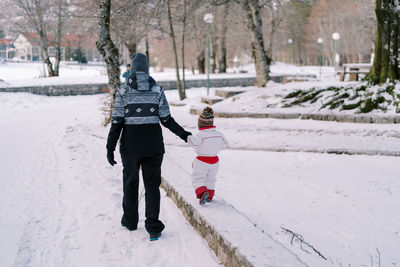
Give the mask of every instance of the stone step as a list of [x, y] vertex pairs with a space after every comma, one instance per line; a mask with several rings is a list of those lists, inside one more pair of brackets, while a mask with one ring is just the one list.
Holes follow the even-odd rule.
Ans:
[[216, 103], [220, 102], [224, 100], [224, 98], [217, 96], [208, 96], [206, 97], [202, 97], [201, 102], [204, 103], [211, 105], [215, 104]]
[[215, 93], [216, 96], [219, 96], [224, 98], [228, 98], [238, 94], [240, 94], [246, 91], [242, 90], [216, 90]]

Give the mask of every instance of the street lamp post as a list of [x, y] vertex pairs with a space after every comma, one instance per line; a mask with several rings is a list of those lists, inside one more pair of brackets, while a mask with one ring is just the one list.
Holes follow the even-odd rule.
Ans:
[[208, 48], [207, 63], [207, 95], [209, 95], [210, 81], [209, 77], [210, 69], [210, 27], [214, 17], [211, 13], [208, 13], [204, 15], [204, 20], [208, 25], [208, 33], [207, 44]]
[[340, 38], [340, 37], [339, 33], [335, 32], [336, 33], [333, 33], [332, 37], [334, 40], [334, 68], [336, 72], [336, 67], [338, 59], [337, 54], [337, 42]]
[[320, 80], [322, 76], [322, 48], [323, 40], [322, 38], [318, 38], [317, 42], [319, 47], [319, 54], [318, 58], [320, 69]]
[[292, 43], [293, 45], [293, 41], [292, 39], [288, 39], [288, 43], [290, 47], [290, 63], [294, 63], [292, 62], [293, 58], [293, 48]]

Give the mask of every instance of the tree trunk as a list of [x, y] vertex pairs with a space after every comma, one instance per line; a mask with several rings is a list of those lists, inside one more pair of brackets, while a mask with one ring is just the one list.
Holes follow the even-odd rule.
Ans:
[[54, 76], [59, 76], [59, 66], [61, 58], [61, 48], [62, 28], [63, 24], [62, 13], [62, 0], [58, 0], [57, 5], [57, 21], [56, 40], [56, 55], [54, 71]]
[[375, 11], [377, 19], [377, 31], [375, 45], [375, 56], [373, 65], [366, 79], [372, 84], [381, 84], [388, 81], [393, 82], [400, 79], [399, 60], [398, 61], [399, 51], [399, 24], [400, 20], [399, 15], [399, 3], [395, 4], [396, 1], [388, 0], [376, 0], [376, 7]]
[[213, 36], [211, 36], [211, 44], [212, 48], [211, 59], [211, 73], [215, 73], [217, 65], [216, 64], [217, 59], [216, 61], [217, 53], [216, 55], [217, 47], [217, 37]]
[[299, 42], [297, 43], [298, 59], [298, 63], [299, 65], [303, 65], [304, 63], [302, 51], [302, 46], [301, 42]]
[[200, 52], [197, 57], [197, 62], [198, 70], [200, 74], [205, 74], [205, 49], [203, 48]]
[[184, 99], [184, 95], [180, 79], [179, 70], [179, 65], [178, 58], [177, 49], [173, 24], [170, 6], [170, 1], [168, 0], [167, 2], [168, 20], [170, 28], [170, 36], [172, 41], [173, 49], [175, 60], [176, 75], [177, 81], [177, 86], [179, 94], [180, 100], [182, 100]]
[[267, 55], [265, 51], [262, 28], [261, 9], [258, 0], [243, 0], [242, 4], [246, 17], [246, 21], [247, 27], [251, 34], [253, 51], [254, 55], [256, 59], [256, 74], [257, 82], [259, 86], [265, 86], [269, 79], [270, 65], [271, 59]]
[[147, 57], [148, 64], [150, 67], [150, 60], [149, 45], [147, 37], [145, 40], [145, 49], [146, 49], [145, 53]]
[[182, 62], [182, 82], [183, 98], [185, 98], [186, 97], [185, 92], [186, 88], [185, 77], [185, 42], [186, 24], [187, 8], [186, 4], [186, 0], [184, 0], [184, 11], [182, 23], [182, 33], [181, 44]]
[[109, 81], [110, 95], [111, 96], [110, 107], [105, 119], [105, 126], [111, 121], [112, 112], [114, 104], [115, 98], [116, 93], [121, 83], [120, 80], [119, 55], [118, 49], [113, 42], [110, 35], [110, 18], [111, 0], [100, 0], [100, 12], [99, 21], [100, 27], [99, 38], [96, 44], [98, 49], [100, 53], [103, 57], [106, 64], [108, 77]]
[[129, 55], [130, 59], [134, 53], [135, 54], [137, 51], [137, 46], [136, 42], [131, 42], [127, 41], [124, 43], [128, 50]]
[[35, 3], [36, 13], [38, 21], [37, 29], [38, 31], [40, 42], [41, 43], [43, 60], [46, 65], [48, 70], [48, 74], [50, 77], [54, 76], [54, 72], [52, 64], [50, 60], [49, 54], [48, 51], [48, 42], [45, 25], [42, 12], [42, 8], [40, 0], [35, 0], [34, 3]]
[[226, 36], [228, 28], [227, 25], [227, 20], [229, 9], [229, 3], [226, 3], [224, 6], [223, 23], [222, 21], [221, 30], [220, 44], [219, 63], [219, 73], [226, 73], [227, 64], [227, 60], [226, 53], [227, 55], [226, 42]]

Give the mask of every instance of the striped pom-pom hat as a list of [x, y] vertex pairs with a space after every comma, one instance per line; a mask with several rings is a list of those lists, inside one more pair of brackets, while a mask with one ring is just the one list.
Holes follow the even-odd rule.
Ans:
[[201, 130], [201, 128], [212, 127], [213, 125], [214, 116], [213, 111], [211, 107], [205, 107], [199, 117], [198, 122], [198, 126]]

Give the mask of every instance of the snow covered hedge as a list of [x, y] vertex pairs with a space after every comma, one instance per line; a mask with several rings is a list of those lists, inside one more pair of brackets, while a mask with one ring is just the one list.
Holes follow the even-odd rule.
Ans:
[[386, 113], [400, 113], [400, 83], [387, 83], [382, 85], [370, 86], [365, 82], [351, 87], [329, 87], [325, 89], [317, 88], [312, 88], [308, 90], [298, 90], [290, 93], [284, 97], [283, 103], [283, 107], [292, 107], [298, 105], [305, 107], [310, 106], [320, 105], [320, 109], [341, 110], [353, 110], [357, 113], [367, 113], [376, 110], [380, 110]]

